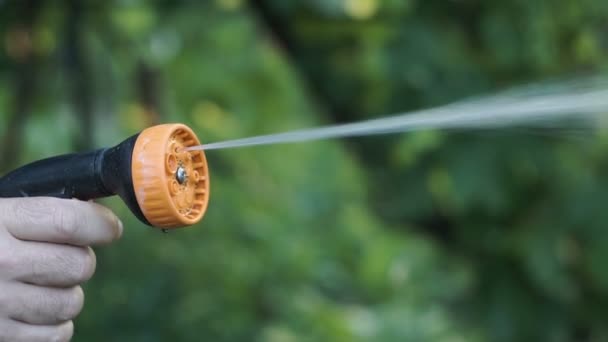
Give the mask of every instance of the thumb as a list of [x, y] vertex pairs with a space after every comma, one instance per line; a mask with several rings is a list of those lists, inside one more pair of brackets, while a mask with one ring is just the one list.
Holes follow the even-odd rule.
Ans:
[[22, 198], [0, 199], [0, 223], [16, 238], [23, 240], [60, 243], [83, 246], [104, 244], [109, 243], [119, 238], [122, 234], [123, 226], [120, 220], [108, 209], [96, 203], [45, 197], [33, 197], [31, 198]]

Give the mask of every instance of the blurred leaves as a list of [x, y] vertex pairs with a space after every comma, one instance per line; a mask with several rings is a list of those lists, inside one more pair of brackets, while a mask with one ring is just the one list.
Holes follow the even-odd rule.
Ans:
[[[600, 341], [608, 339], [604, 318], [608, 313], [608, 281], [606, 229], [608, 193], [606, 132], [574, 131], [575, 141], [550, 128], [546, 131], [507, 130], [478, 133], [417, 132], [405, 135], [209, 152], [212, 198], [206, 217], [198, 226], [164, 235], [139, 223], [118, 199], [103, 201], [117, 212], [127, 227], [123, 239], [115, 245], [98, 249], [98, 274], [86, 285], [87, 305], [76, 323], [76, 341], [529, 341]], [[92, 70], [89, 85], [94, 93], [95, 143], [107, 147], [144, 128], [150, 121], [149, 104], [143, 103], [136, 69], [143, 64], [155, 75], [157, 110], [163, 122], [183, 122], [193, 127], [202, 141], [207, 142], [373, 117], [436, 105], [532, 80], [605, 70], [607, 2], [599, 0], [517, 0], [506, 2], [420, 0], [242, 1], [84, 1], [84, 47]], [[10, 15], [22, 6], [16, 0], [1, 4], [0, 105], [0, 121], [8, 121], [17, 73], [15, 68], [24, 54], [37, 53], [36, 76], [41, 85], [32, 101], [19, 161], [24, 162], [72, 150], [72, 132], [79, 130], [79, 115], [71, 103], [66, 65], [63, 2], [38, 1], [41, 11], [31, 33], [24, 34], [19, 20]], [[270, 15], [262, 15], [258, 4], [266, 5]], [[1, 126], [1, 135], [12, 128]]]

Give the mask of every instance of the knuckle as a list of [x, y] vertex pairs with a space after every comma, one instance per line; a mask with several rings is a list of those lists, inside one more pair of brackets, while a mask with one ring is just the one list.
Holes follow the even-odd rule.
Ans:
[[4, 214], [11, 215], [17, 215], [29, 212], [30, 205], [26, 205], [26, 204], [24, 200], [18, 199], [12, 199], [6, 201], [3, 206], [6, 210], [5, 209]]
[[15, 199], [7, 202], [3, 207], [7, 209], [2, 213], [9, 217], [22, 218], [20, 217], [26, 218], [33, 219], [37, 218], [33, 210], [31, 210], [31, 205], [28, 204], [26, 200], [20, 199]]
[[8, 248], [4, 248], [0, 250], [0, 270], [1, 270], [0, 274], [10, 274], [11, 270], [15, 269], [18, 265], [17, 257], [15, 253]]
[[79, 230], [82, 223], [79, 219], [77, 215], [72, 211], [62, 207], [55, 207], [53, 211], [52, 218], [52, 223], [55, 230], [60, 238], [68, 240], [72, 239], [73, 237], [77, 235]]
[[[3, 291], [0, 291], [0, 312], [5, 313], [3, 314], [9, 313], [11, 312], [14, 305], [15, 297], [10, 289], [5, 288]], [[0, 331], [2, 331], [1, 328]]]
[[55, 199], [45, 198], [19, 198], [17, 199], [11, 199], [5, 207], [7, 210], [6, 214], [19, 219], [20, 221], [24, 221], [30, 223], [48, 222], [49, 215], [52, 215], [56, 208]]

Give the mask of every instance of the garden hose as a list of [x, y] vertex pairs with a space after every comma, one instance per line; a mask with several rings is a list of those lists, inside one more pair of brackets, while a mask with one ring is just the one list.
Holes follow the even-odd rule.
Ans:
[[182, 124], [164, 124], [148, 128], [113, 147], [101, 149], [92, 152], [62, 155], [37, 161], [17, 169], [0, 178], [0, 197], [23, 197], [46, 196], [86, 200], [119, 195], [137, 218], [150, 226], [167, 229], [193, 225], [201, 220], [207, 208], [209, 197], [209, 173], [204, 151], [186, 151], [185, 148], [201, 144], [199, 140], [190, 128]]

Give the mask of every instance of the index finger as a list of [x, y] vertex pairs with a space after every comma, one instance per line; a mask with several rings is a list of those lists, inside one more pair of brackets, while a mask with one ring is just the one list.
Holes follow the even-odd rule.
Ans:
[[45, 197], [33, 197], [29, 198], [20, 198], [0, 199], [0, 224], [17, 239], [24, 240], [68, 244], [80, 246], [96, 245], [108, 243], [120, 237], [122, 233], [122, 222], [108, 209], [95, 203], [76, 200], [70, 200]]

